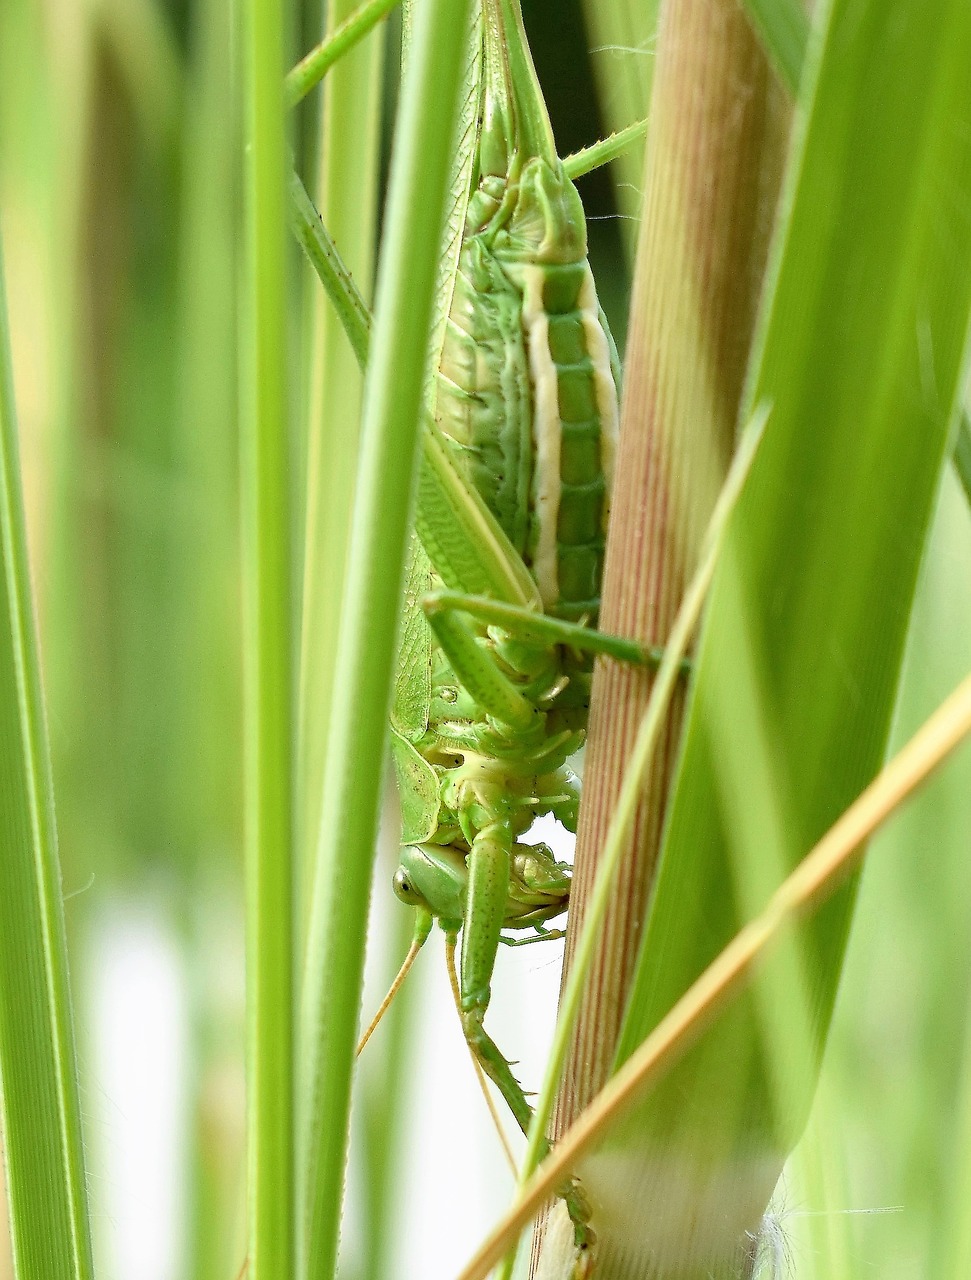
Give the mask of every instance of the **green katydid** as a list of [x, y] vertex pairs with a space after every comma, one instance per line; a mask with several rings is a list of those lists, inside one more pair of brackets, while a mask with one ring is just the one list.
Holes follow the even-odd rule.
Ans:
[[[452, 947], [462, 933], [459, 999], [463, 1028], [474, 1057], [496, 1084], [523, 1130], [529, 1128], [530, 1106], [507, 1061], [483, 1027], [498, 944], [551, 937], [547, 924], [568, 907], [569, 874], [547, 847], [522, 842], [534, 819], [548, 813], [575, 831], [579, 788], [567, 762], [584, 740], [593, 652], [628, 661], [657, 662], [658, 656], [635, 643], [595, 632], [617, 426], [618, 363], [586, 258], [586, 228], [580, 199], [559, 158], [525, 38], [518, 0], [483, 0], [484, 62], [480, 131], [465, 227], [438, 377], [434, 420], [424, 425], [416, 510], [416, 527], [392, 716], [392, 747], [403, 813], [402, 854], [394, 891], [416, 909], [415, 954], [438, 918]], [[341, 283], [348, 330], [360, 355], [366, 350], [366, 312]], [[295, 188], [300, 236], [313, 257], [313, 233], [301, 188]], [[588, 1243], [582, 1206], [570, 1195], [579, 1244]]]
[[[560, 163], [527, 46], [517, 0], [485, 0], [482, 124], [471, 195], [438, 378], [434, 428], [427, 430], [415, 521], [422, 548], [414, 552], [392, 723], [392, 744], [403, 811], [403, 850], [394, 891], [416, 909], [415, 953], [437, 917], [452, 947], [461, 928], [460, 1010], [467, 1043], [525, 1131], [531, 1112], [522, 1088], [484, 1026], [498, 944], [551, 937], [546, 924], [568, 906], [569, 875], [545, 845], [528, 845], [521, 839], [537, 817], [550, 814], [575, 831], [579, 788], [567, 762], [583, 743], [592, 651], [643, 662], [642, 649], [577, 624], [596, 620], [617, 428], [618, 362], [586, 258], [586, 231], [580, 198]], [[457, 471], [467, 489], [451, 506], [442, 502], [439, 476]], [[580, 1245], [590, 1241], [575, 1191], [568, 1194]], [[490, 536], [473, 541], [466, 532], [478, 523]], [[508, 936], [530, 929], [526, 940]]]

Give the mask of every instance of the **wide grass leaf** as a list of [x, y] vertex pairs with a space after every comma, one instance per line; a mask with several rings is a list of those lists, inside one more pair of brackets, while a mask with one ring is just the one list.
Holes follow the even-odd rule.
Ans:
[[93, 1274], [61, 889], [47, 735], [28, 565], [3, 279], [0, 264], [0, 858], [3, 864], [0, 897], [0, 1107], [8, 1188], [12, 1252], [17, 1280], [85, 1280]]
[[[917, 574], [961, 388], [971, 287], [971, 99], [965, 89], [971, 49], [971, 10], [959, 0], [854, 3], [838, 0], [821, 12], [809, 55], [766, 304], [749, 373], [746, 409], [771, 407], [766, 437], [733, 521], [705, 624], [656, 888], [619, 1052], [622, 1061], [876, 772], [885, 754]], [[582, 1171], [595, 1196], [619, 1211], [606, 1230], [631, 1264], [626, 1274], [735, 1275], [786, 1156], [806, 1119], [834, 999], [853, 899], [852, 885], [830, 902], [779, 955], [751, 995], [739, 1001]], [[631, 1198], [653, 1206], [650, 1215], [630, 1215]]]

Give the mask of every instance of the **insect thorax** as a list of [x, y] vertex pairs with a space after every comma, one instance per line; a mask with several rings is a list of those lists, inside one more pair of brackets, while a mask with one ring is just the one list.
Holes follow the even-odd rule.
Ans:
[[617, 428], [616, 357], [586, 257], [586, 231], [580, 199], [565, 173], [534, 157], [510, 184], [486, 176], [471, 200], [440, 369], [436, 417], [455, 447], [464, 476], [476, 487], [533, 573], [545, 608], [563, 616], [596, 618]]

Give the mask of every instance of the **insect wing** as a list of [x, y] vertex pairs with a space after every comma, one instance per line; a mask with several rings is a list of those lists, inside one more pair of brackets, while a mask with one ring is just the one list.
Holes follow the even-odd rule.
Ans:
[[438, 826], [440, 807], [439, 780], [433, 769], [414, 746], [394, 730], [391, 732], [391, 747], [398, 788], [402, 822], [402, 845], [418, 844], [430, 840]]
[[428, 728], [432, 685], [432, 636], [420, 603], [431, 587], [431, 567], [423, 548], [417, 537], [413, 535], [410, 541], [409, 555], [406, 567], [405, 590], [397, 663], [392, 702], [391, 719], [392, 729], [410, 743], [418, 741]]
[[428, 559], [417, 537], [412, 536], [406, 574], [406, 586], [391, 716], [391, 749], [398, 785], [403, 827], [402, 839], [405, 844], [417, 843], [428, 839], [436, 828], [440, 807], [438, 778], [433, 768], [415, 747], [427, 730], [432, 688], [432, 637], [420, 602], [430, 587], [431, 571]]

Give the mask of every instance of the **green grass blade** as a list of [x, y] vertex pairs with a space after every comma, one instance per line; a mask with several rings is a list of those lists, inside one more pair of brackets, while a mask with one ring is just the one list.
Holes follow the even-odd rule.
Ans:
[[636, 122], [600, 141], [565, 158], [563, 164], [568, 177], [574, 180], [619, 157], [637, 142], [646, 138], [649, 120], [645, 119]]
[[[660, 5], [658, 0], [583, 0], [583, 12], [593, 52], [591, 59], [601, 101], [604, 126], [614, 134], [626, 129], [632, 121], [645, 120], [649, 115], [655, 60], [655, 43]], [[618, 209], [624, 219], [625, 243], [632, 258], [641, 201], [644, 148], [636, 145], [618, 155], [613, 166]]]
[[279, 0], [250, 0], [243, 9], [245, 62], [246, 226], [243, 358], [244, 605], [248, 992], [249, 1280], [294, 1275], [295, 1217], [293, 1123], [293, 900], [292, 764], [293, 732], [289, 434], [286, 385], [284, 106], [280, 87], [284, 62], [283, 10]]
[[0, 256], [0, 621], [0, 849], [3, 859], [3, 890], [0, 894], [0, 1108], [5, 1149], [12, 1250], [16, 1280], [88, 1280], [93, 1275], [61, 890], [47, 734], [28, 565], [2, 264]]
[[[308, 277], [308, 367], [306, 379], [306, 499], [300, 616], [300, 656], [298, 710], [298, 844], [305, 901], [319, 832], [323, 772], [339, 618], [337, 604], [342, 596], [358, 449], [369, 314], [349, 271], [371, 297], [377, 239], [383, 32], [377, 32], [342, 58], [323, 87], [315, 192], [328, 232], [326, 236], [294, 174], [290, 201], [303, 199], [303, 213], [318, 234], [310, 247], [319, 251], [332, 234], [341, 246], [342, 292], [331, 300], [349, 301], [354, 308], [352, 328]], [[328, 31], [336, 27], [351, 9], [351, 0], [328, 4]]]
[[425, 356], [433, 301], [467, 23], [467, 4], [446, 0], [426, 0], [416, 10], [413, 52], [406, 74], [390, 180], [386, 228], [377, 293], [375, 328], [366, 396], [356, 503], [339, 641], [325, 782], [322, 825], [301, 1002], [300, 1082], [304, 1242], [297, 1275], [321, 1277], [333, 1275], [345, 1155], [352, 1059], [358, 1017], [369, 885], [384, 768], [387, 718], [410, 505], [409, 485], [401, 481], [413, 473], [425, 380]]
[[[750, 373], [748, 404], [772, 403], [770, 427], [733, 525], [728, 555], [714, 583], [659, 876], [619, 1054], [624, 1059], [791, 866], [873, 776], [885, 752], [918, 567], [965, 371], [964, 350], [971, 293], [971, 103], [964, 75], [971, 52], [971, 11], [960, 0], [912, 1], [889, 12], [879, 0], [863, 5], [837, 0], [830, 9], [820, 62], [804, 89], [805, 123], [783, 200], [789, 218], [778, 242], [773, 287]], [[743, 999], [681, 1064], [610, 1147], [613, 1157], [637, 1147], [662, 1183], [671, 1160], [694, 1171], [696, 1195], [716, 1194], [720, 1220], [751, 1231], [805, 1118], [836, 989], [853, 895], [847, 888], [808, 924], [754, 997]], [[664, 1187], [635, 1180], [631, 1193], [651, 1198], [664, 1218]], [[766, 1020], [766, 994], [781, 1000], [775, 1020]], [[698, 1210], [690, 1193], [671, 1214]]]
[[[232, 33], [234, 16], [225, 0], [205, 0], [195, 6], [187, 53], [178, 254], [180, 266], [172, 359], [178, 372], [171, 445], [186, 502], [173, 513], [172, 622], [165, 627], [164, 648], [177, 659], [169, 707], [174, 775], [170, 797], [173, 855], [185, 854], [185, 970], [191, 977], [189, 990], [191, 1033], [187, 1044], [194, 1105], [190, 1109], [183, 1280], [207, 1280], [216, 1275], [236, 1275], [245, 1249], [239, 1230], [241, 1123], [237, 1111], [212, 1107], [229, 1060], [238, 1062], [241, 1010], [220, 981], [222, 932], [213, 926], [223, 911], [237, 923], [242, 899], [237, 849], [241, 846], [242, 728], [240, 577], [238, 394], [236, 299], [240, 260], [238, 196], [241, 172]], [[146, 680], [138, 707], [157, 694]], [[238, 937], [233, 933], [233, 957], [238, 955]], [[146, 625], [156, 619], [149, 608]]]

